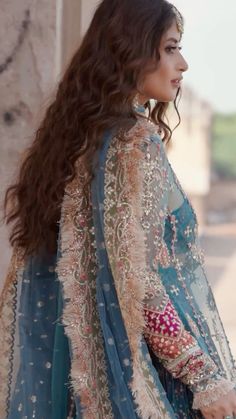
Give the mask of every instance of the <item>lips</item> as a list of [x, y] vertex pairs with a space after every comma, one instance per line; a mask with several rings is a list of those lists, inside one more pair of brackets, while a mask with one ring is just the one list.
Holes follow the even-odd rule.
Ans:
[[174, 85], [176, 87], [180, 87], [181, 80], [184, 78], [182, 77], [179, 78], [171, 80], [172, 85]]

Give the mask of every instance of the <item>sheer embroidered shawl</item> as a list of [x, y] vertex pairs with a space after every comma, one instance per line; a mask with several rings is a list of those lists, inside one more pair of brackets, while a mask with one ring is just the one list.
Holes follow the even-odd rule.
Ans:
[[[60, 256], [57, 266], [58, 277], [63, 285], [63, 293], [65, 305], [63, 317], [66, 332], [71, 344], [71, 379], [82, 419], [104, 419], [120, 417], [139, 418], [175, 418], [175, 412], [162, 385], [150, 358], [147, 343], [171, 374], [191, 388], [195, 397], [195, 409], [233, 388], [235, 379], [235, 370], [225, 334], [204, 271], [202, 258], [198, 242], [196, 217], [189, 202], [177, 180], [166, 156], [162, 142], [153, 125], [141, 118], [122, 140], [110, 135], [105, 135], [103, 148], [99, 153], [92, 185], [85, 190], [86, 174], [82, 163], [78, 163], [77, 178], [66, 188], [62, 211], [60, 237]], [[2, 294], [0, 332], [1, 339], [0, 396], [0, 412], [7, 412], [13, 390], [12, 385], [17, 364], [15, 360], [16, 346], [17, 296], [24, 266], [20, 254], [16, 250], [12, 260], [8, 277]]]

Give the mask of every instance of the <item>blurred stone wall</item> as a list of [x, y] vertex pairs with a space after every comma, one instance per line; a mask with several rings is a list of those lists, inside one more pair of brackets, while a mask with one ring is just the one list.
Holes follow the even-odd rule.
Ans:
[[[72, 55], [79, 45], [82, 36], [85, 32], [98, 1], [94, 0], [0, 0], [0, 36], [1, 40], [0, 51], [0, 167], [0, 202], [2, 203], [6, 187], [13, 182], [21, 160], [21, 156], [34, 137], [34, 133], [56, 88], [57, 82], [60, 78]], [[0, 287], [6, 272], [11, 252], [8, 243], [8, 231], [1, 223], [0, 228], [0, 265], [1, 269], [0, 282]]]
[[[55, 74], [56, 46], [56, 0], [42, 0], [38, 1], [26, 0], [17, 1], [13, 0], [0, 0], [0, 36], [1, 40], [0, 55], [0, 172], [0, 193], [1, 203], [7, 185], [11, 183], [17, 170], [20, 155], [32, 138], [33, 132], [40, 118], [40, 110], [52, 91]], [[7, 267], [10, 253], [7, 241], [7, 231], [1, 224], [0, 233], [0, 256], [1, 278], [3, 278]]]
[[[34, 131], [38, 125], [40, 120], [60, 78], [72, 55], [77, 48], [89, 24], [98, 0], [0, 0], [0, 35], [1, 39], [0, 52], [0, 181], [0, 198], [1, 202], [6, 188], [13, 180], [19, 164], [21, 153], [32, 140]], [[187, 87], [184, 91], [180, 109], [182, 120], [181, 127], [174, 133], [170, 155], [177, 173], [186, 191], [190, 193], [199, 209], [200, 218], [204, 219], [203, 197], [208, 193], [210, 165], [209, 145], [211, 122], [211, 109], [199, 99]], [[0, 284], [5, 275], [10, 253], [7, 240], [7, 232], [5, 227], [0, 226], [0, 263], [1, 271]]]

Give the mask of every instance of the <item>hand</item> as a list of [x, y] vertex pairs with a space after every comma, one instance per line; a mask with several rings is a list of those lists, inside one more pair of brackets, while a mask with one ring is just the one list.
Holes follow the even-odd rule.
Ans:
[[228, 416], [231, 416], [232, 418], [233, 419], [234, 415], [236, 415], [236, 391], [232, 390], [227, 394], [218, 399], [217, 401], [211, 404], [207, 407], [203, 409], [201, 409], [201, 411], [205, 419], [223, 419]]

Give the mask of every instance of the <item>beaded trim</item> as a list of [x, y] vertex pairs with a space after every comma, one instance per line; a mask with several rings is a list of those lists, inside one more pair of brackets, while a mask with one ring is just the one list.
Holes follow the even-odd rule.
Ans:
[[[147, 271], [151, 265], [157, 273], [157, 267], [173, 267], [176, 271], [178, 277], [197, 322], [194, 328], [200, 331], [202, 336], [208, 344], [210, 356], [202, 351], [196, 340], [188, 333], [183, 331], [183, 342], [175, 342], [179, 347], [179, 353], [180, 359], [175, 359], [173, 363], [168, 356], [168, 351], [172, 350], [170, 345], [166, 348], [167, 352], [163, 355], [163, 350], [157, 349], [155, 344], [160, 342], [160, 337], [153, 336], [146, 326], [145, 332], [147, 340], [156, 351], [159, 358], [163, 358], [164, 365], [174, 376], [179, 378], [195, 392], [199, 387], [205, 377], [209, 377], [217, 383], [221, 380], [225, 373], [218, 374], [219, 360], [212, 343], [208, 342], [202, 321], [193, 303], [191, 294], [182, 272], [184, 265], [176, 253], [176, 244], [178, 240], [178, 221], [176, 215], [168, 212], [165, 203], [165, 198], [173, 188], [174, 181], [172, 171], [167, 159], [163, 154], [160, 137], [156, 143], [150, 139], [155, 132], [155, 126], [142, 119], [125, 136], [122, 142], [115, 138], [110, 146], [107, 158], [105, 188], [105, 238], [113, 274], [116, 284], [120, 305], [128, 333], [133, 358], [138, 351], [137, 334], [143, 330], [143, 319], [140, 312], [145, 297], [146, 307], [146, 315], [151, 305], [147, 300], [153, 298], [152, 307], [156, 304], [158, 315], [165, 307], [167, 300], [160, 279], [156, 273], [156, 288], [152, 288], [155, 282], [152, 271]], [[196, 217], [193, 211], [194, 226], [188, 226], [184, 232], [189, 250], [185, 256], [191, 258], [195, 266], [202, 266], [203, 260], [196, 238], [197, 232]], [[163, 239], [165, 220], [169, 217], [172, 230], [171, 255]], [[148, 248], [148, 259], [144, 261], [145, 255]], [[203, 393], [208, 381], [202, 387]], [[114, 225], [114, 213], [117, 217]], [[120, 240], [115, 239], [117, 233]], [[151, 252], [154, 247], [155, 253]], [[182, 192], [181, 187], [177, 188]], [[134, 362], [134, 371], [136, 366]]]
[[57, 270], [59, 278], [63, 286], [65, 306], [63, 313], [63, 321], [67, 335], [71, 341], [72, 355], [71, 377], [75, 396], [79, 396], [83, 414], [83, 419], [114, 419], [110, 398], [104, 348], [99, 316], [96, 301], [96, 282], [97, 270], [96, 249], [90, 193], [88, 187], [85, 194], [84, 186], [87, 180], [85, 170], [80, 161], [80, 165], [77, 169], [77, 176], [71, 184], [67, 186], [62, 207], [61, 230], [61, 257], [58, 262]]
[[[142, 356], [141, 345], [145, 323], [143, 312], [145, 298], [149, 297], [154, 280], [151, 271], [147, 272], [145, 256], [147, 244], [144, 239], [143, 232], [148, 226], [145, 222], [147, 213], [152, 210], [149, 204], [151, 198], [148, 194], [149, 186], [152, 181], [153, 172], [159, 179], [166, 174], [160, 170], [158, 144], [152, 144], [152, 148], [156, 151], [156, 160], [151, 159], [150, 140], [146, 139], [150, 134], [152, 127], [143, 118], [143, 123], [138, 122], [124, 137], [124, 141], [119, 141], [119, 138], [113, 138], [108, 150], [105, 171], [104, 231], [105, 241], [120, 306], [126, 329], [132, 358], [133, 378], [130, 385], [137, 407], [137, 412], [141, 418], [155, 419], [159, 417], [163, 418], [169, 418], [169, 414], [166, 410], [163, 400], [156, 387], [153, 378], [146, 361]], [[160, 288], [157, 284], [154, 294], [159, 294]], [[159, 217], [165, 217], [163, 212]], [[159, 259], [160, 255], [156, 255]]]
[[17, 292], [17, 284], [21, 280], [23, 273], [23, 258], [21, 252], [15, 248], [10, 262], [9, 269], [0, 299], [0, 357], [1, 361], [0, 366], [0, 408], [1, 414], [8, 416], [10, 404], [11, 390], [13, 373], [14, 357], [14, 348], [16, 325]]
[[200, 392], [194, 394], [193, 409], [197, 409], [196, 410], [204, 408], [209, 406], [211, 403], [215, 402], [221, 397], [229, 393], [235, 386], [236, 385], [232, 383], [227, 380], [223, 379], [222, 380], [210, 382], [209, 383], [204, 391]]

